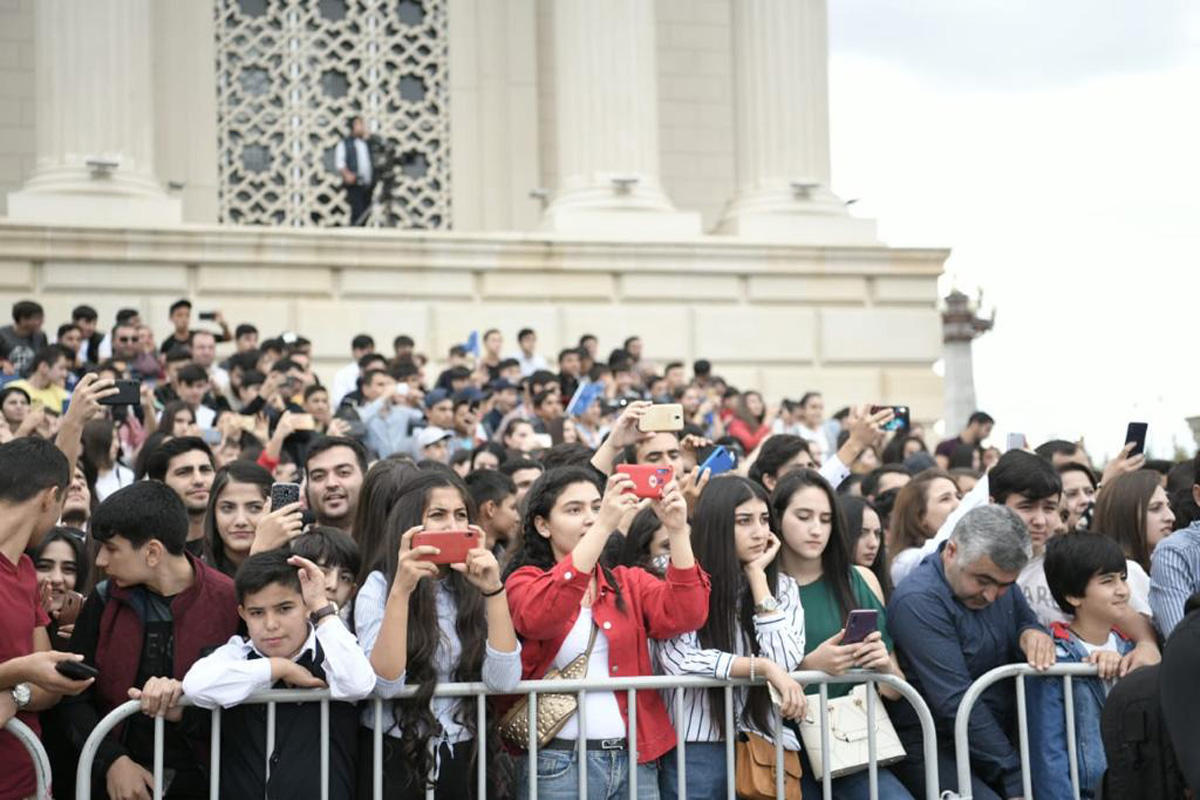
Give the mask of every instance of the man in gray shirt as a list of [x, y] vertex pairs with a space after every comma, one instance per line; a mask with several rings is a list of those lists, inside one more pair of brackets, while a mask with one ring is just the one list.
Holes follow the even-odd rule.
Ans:
[[6, 373], [24, 375], [31, 364], [37, 351], [48, 344], [47, 337], [42, 331], [44, 319], [44, 310], [40, 304], [26, 299], [13, 304], [12, 313], [14, 324], [0, 327], [0, 360], [6, 361], [12, 367], [3, 369]]

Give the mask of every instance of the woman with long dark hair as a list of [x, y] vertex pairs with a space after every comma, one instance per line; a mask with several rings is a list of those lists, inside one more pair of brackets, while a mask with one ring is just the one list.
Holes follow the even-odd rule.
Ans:
[[881, 515], [869, 501], [860, 497], [839, 494], [838, 501], [846, 521], [845, 536], [852, 563], [870, 570], [879, 583], [885, 599], [890, 596], [893, 587], [887, 567], [887, 552]]
[[172, 437], [189, 436], [200, 436], [195, 414], [187, 404], [180, 400], [176, 400], [166, 404], [160, 414], [157, 428], [156, 430]]
[[114, 422], [107, 417], [91, 420], [84, 425], [82, 436], [82, 461], [86, 475], [94, 488], [98, 501], [102, 501], [110, 494], [118, 489], [133, 483], [135, 479], [133, 471], [117, 461], [120, 451], [120, 439], [115, 435]]
[[[796, 582], [778, 570], [777, 556], [782, 542], [774, 531], [774, 519], [765, 490], [755, 482], [733, 475], [715, 478], [702, 493], [695, 512], [692, 539], [698, 559], [708, 567], [711, 589], [708, 619], [702, 628], [662, 643], [658, 651], [660, 665], [666, 674], [689, 674], [720, 678], [764, 676], [783, 698], [781, 713], [785, 718], [800, 719], [805, 711], [804, 690], [788, 673], [799, 668], [805, 645], [804, 615]], [[724, 730], [725, 692], [721, 688], [706, 690], [671, 690], [667, 698], [674, 725], [685, 733], [686, 798], [723, 798], [727, 782], [724, 741], [736, 732]], [[734, 723], [737, 730], [747, 730], [773, 740], [774, 720], [768, 688], [739, 688], [734, 691]], [[664, 799], [678, 796], [676, 750], [664, 756], [659, 787]], [[783, 728], [784, 750], [799, 751], [800, 743], [791, 728]], [[683, 691], [683, 718], [675, 718], [674, 692]]]
[[[522, 638], [523, 676], [541, 679], [549, 669], [563, 667], [592, 648], [587, 663], [587, 678], [653, 675], [647, 638], [668, 639], [703, 626], [708, 613], [709, 581], [692, 554], [685, 499], [674, 479], [664, 488], [663, 497], [650, 503], [668, 531], [670, 563], [663, 579], [640, 568], [604, 567], [599, 561], [607, 539], [626, 511], [637, 505], [630, 476], [619, 472], [609, 477], [602, 496], [595, 471], [574, 466], [549, 470], [536, 480], [526, 497], [522, 540], [506, 570], [506, 585], [515, 628]], [[675, 735], [659, 692], [643, 691], [636, 693], [637, 761], [631, 764], [626, 737], [630, 711], [626, 692], [593, 691], [584, 695], [586, 727], [581, 730], [578, 714], [571, 717], [556, 738], [537, 751], [536, 777], [529, 775], [527, 758], [517, 759], [521, 788], [536, 778], [538, 791], [548, 797], [575, 797], [580, 765], [574, 753], [578, 740], [605, 740], [588, 748], [586, 765], [590, 798], [618, 797], [627, 792], [629, 771], [636, 769], [640, 797], [657, 798], [657, 760], [674, 746]]]
[[[416, 696], [384, 707], [383, 785], [385, 797], [423, 799], [430, 783], [437, 799], [464, 800], [474, 796], [475, 758], [493, 758], [499, 749], [489, 732], [476, 730], [475, 703], [456, 698], [432, 696], [438, 682], [483, 682], [495, 690], [512, 689], [522, 677], [520, 652], [495, 556], [483, 546], [470, 550], [466, 562], [443, 569], [423, 558], [436, 553], [435, 547], [411, 545], [417, 531], [454, 531], [472, 528], [470, 495], [460, 479], [449, 470], [428, 470], [409, 474], [387, 520], [385, 545], [355, 602], [355, 623], [359, 641], [377, 674], [376, 695], [393, 698], [404, 686], [419, 686]], [[371, 797], [374, 715], [369, 707], [364, 710], [360, 741], [359, 797]], [[488, 769], [488, 774], [498, 779], [498, 770]]]
[[1131, 594], [1131, 605], [1145, 607], [1149, 604], [1151, 555], [1159, 542], [1173, 532], [1175, 519], [1158, 473], [1148, 470], [1138, 470], [1123, 474], [1105, 484], [1097, 495], [1092, 530], [1115, 538], [1128, 559], [1128, 581]]
[[214, 477], [204, 522], [205, 562], [232, 577], [242, 563], [251, 553], [259, 523], [269, 510], [268, 500], [273, 480], [271, 473], [256, 463], [245, 461], [234, 461], [218, 470]]
[[[807, 635], [802, 668], [840, 675], [851, 669], [866, 669], [902, 677], [887, 631], [882, 588], [871, 572], [852, 563], [847, 543], [846, 522], [839, 509], [833, 488], [817, 473], [808, 469], [787, 475], [772, 494], [772, 507], [777, 515], [783, 544], [780, 554], [781, 570], [798, 582]], [[860, 643], [842, 644], [847, 616], [854, 609], [871, 609], [877, 612], [877, 629]], [[848, 800], [868, 796], [868, 773], [863, 770], [833, 780], [833, 797]], [[908, 799], [912, 797], [891, 771], [881, 768], [878, 772], [880, 798]], [[818, 796], [821, 788], [812, 776], [806, 757], [802, 757], [804, 795]], [[832, 699], [850, 693], [851, 685], [830, 685], [827, 692]], [[889, 687], [881, 686], [880, 693], [894, 699], [899, 695]]]
[[752, 452], [762, 440], [771, 434], [771, 426], [766, 422], [767, 410], [761, 394], [756, 391], [746, 391], [739, 396], [733, 417], [730, 421], [727, 430], [728, 434], [738, 439], [748, 453]]

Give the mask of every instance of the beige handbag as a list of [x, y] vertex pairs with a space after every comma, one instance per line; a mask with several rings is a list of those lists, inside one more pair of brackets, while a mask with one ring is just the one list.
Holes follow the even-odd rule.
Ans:
[[[827, 760], [822, 750], [819, 698], [810, 696], [805, 716], [799, 725], [802, 741], [810, 763], [813, 777], [818, 781], [822, 779], [828, 764], [833, 779], [868, 768], [869, 763], [868, 740], [867, 691], [876, 691], [866, 684], [859, 684], [846, 696], [829, 700], [827, 704], [831, 751]], [[875, 732], [877, 763], [881, 767], [902, 760], [906, 754], [881, 700], [877, 694], [875, 704]]]
[[[558, 734], [576, 711], [578, 704], [578, 696], [570, 693], [542, 693], [537, 696], [536, 721], [539, 747], [544, 747]], [[500, 721], [498, 728], [501, 739], [514, 748], [527, 749], [529, 741], [529, 695], [525, 696], [509, 709]], [[552, 669], [545, 674], [543, 680], [577, 680], [586, 677], [590, 657], [597, 634], [597, 627], [593, 623], [586, 650], [560, 670]]]

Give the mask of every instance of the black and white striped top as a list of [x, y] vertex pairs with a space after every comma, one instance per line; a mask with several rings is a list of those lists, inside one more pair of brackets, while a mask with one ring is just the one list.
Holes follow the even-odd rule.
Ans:
[[[791, 671], [797, 670], [804, 656], [805, 637], [804, 616], [798, 585], [790, 576], [779, 574], [775, 596], [780, 608], [769, 615], [755, 616], [755, 634], [759, 647], [759, 658], [773, 661]], [[652, 642], [660, 673], [668, 675], [696, 675], [725, 679], [729, 678], [734, 658], [750, 654], [749, 644], [744, 635], [738, 638], [736, 653], [701, 647], [697, 633], [693, 631], [671, 639]], [[720, 727], [712, 718], [707, 690], [684, 689], [662, 691], [676, 731], [682, 727], [685, 742], [722, 742]], [[738, 729], [750, 730], [774, 741], [770, 731], [759, 731], [750, 721], [742, 718], [748, 690], [744, 687], [734, 688], [734, 717]], [[784, 727], [784, 748], [798, 750], [800, 746], [793, 731]], [[676, 718], [676, 691], [683, 691], [682, 718]]]

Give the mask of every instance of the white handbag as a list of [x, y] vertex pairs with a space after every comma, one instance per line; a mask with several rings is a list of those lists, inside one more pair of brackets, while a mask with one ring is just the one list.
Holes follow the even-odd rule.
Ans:
[[[869, 766], [867, 715], [867, 691], [876, 691], [866, 684], [859, 684], [846, 696], [829, 700], [827, 704], [831, 752], [827, 760], [822, 750], [819, 698], [810, 695], [804, 719], [799, 724], [803, 745], [812, 769], [812, 777], [818, 781], [823, 778], [827, 763], [833, 779], [865, 769]], [[876, 694], [875, 705], [875, 740], [878, 766], [885, 766], [903, 759], [906, 754], [880, 698]]]

